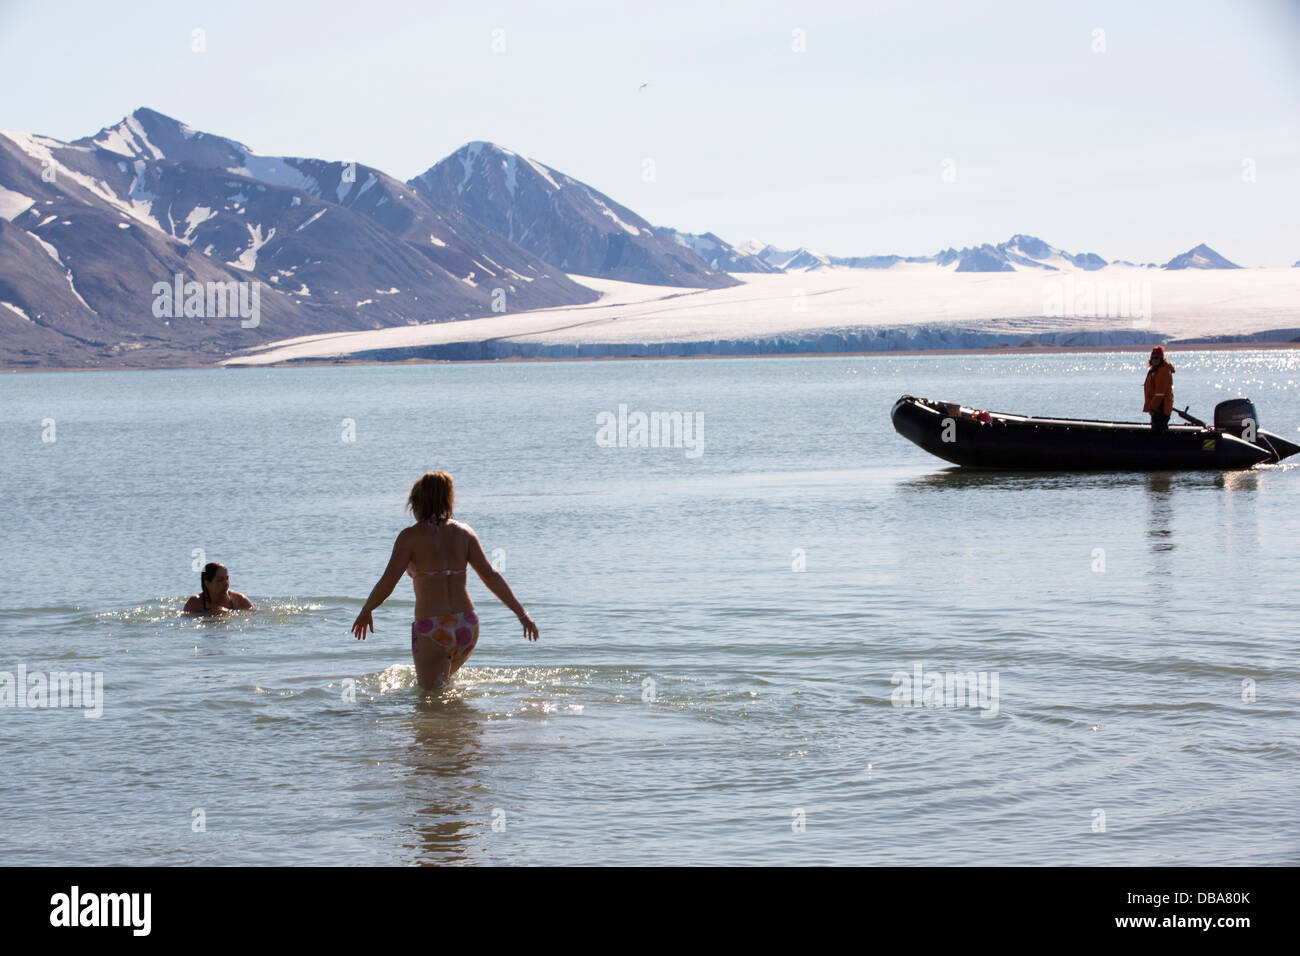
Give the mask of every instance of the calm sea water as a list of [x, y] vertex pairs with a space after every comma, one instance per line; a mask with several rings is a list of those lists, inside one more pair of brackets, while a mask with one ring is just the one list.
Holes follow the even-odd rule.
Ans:
[[[1006, 411], [1141, 420], [1141, 356], [1092, 354], [727, 360], [9, 375], [0, 378], [0, 671], [102, 673], [102, 717], [72, 708], [0, 707], [5, 774], [0, 775], [0, 854], [15, 864], [879, 863], [898, 864], [1275, 864], [1300, 862], [1300, 655], [1295, 602], [1300, 539], [1300, 467], [1278, 466], [1227, 474], [1024, 475], [958, 472], [895, 435], [887, 412], [904, 392]], [[455, 475], [458, 517], [472, 525], [542, 629], [536, 645], [472, 574], [484, 629], [476, 652], [449, 690], [423, 697], [414, 683], [409, 651], [410, 581], [376, 613], [377, 635], [359, 644], [347, 629], [388, 558], [410, 483], [429, 468]], [[1266, 428], [1294, 438], [1300, 422], [1300, 351], [1177, 354], [1177, 399], [1205, 417], [1221, 398], [1250, 394]], [[703, 416], [702, 450], [599, 446], [596, 418], [622, 406]], [[199, 559], [222, 561], [259, 610], [222, 620], [181, 617]], [[917, 674], [916, 706], [900, 706]]]

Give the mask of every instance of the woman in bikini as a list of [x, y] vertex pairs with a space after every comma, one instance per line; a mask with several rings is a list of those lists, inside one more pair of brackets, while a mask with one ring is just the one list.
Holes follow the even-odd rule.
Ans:
[[539, 632], [535, 623], [513, 595], [503, 576], [491, 566], [473, 529], [453, 519], [454, 491], [451, 476], [444, 472], [428, 472], [415, 482], [406, 502], [418, 522], [399, 533], [388, 565], [350, 629], [360, 641], [374, 631], [372, 612], [390, 596], [404, 572], [412, 576], [415, 595], [415, 618], [411, 631], [411, 645], [418, 684], [424, 691], [438, 687], [459, 669], [476, 646], [480, 625], [467, 589], [466, 564], [474, 569], [482, 581], [518, 618], [528, 640], [538, 640]]
[[230, 580], [228, 571], [223, 564], [213, 562], [205, 565], [201, 573], [200, 593], [190, 596], [182, 613], [216, 613], [234, 610], [246, 610], [254, 608], [252, 603], [244, 594], [230, 589]]

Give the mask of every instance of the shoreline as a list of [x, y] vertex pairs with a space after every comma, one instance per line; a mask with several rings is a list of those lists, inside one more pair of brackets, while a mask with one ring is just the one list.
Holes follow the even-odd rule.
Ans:
[[[254, 365], [190, 364], [177, 365], [104, 367], [98, 366], [12, 368], [0, 369], [0, 374], [40, 374], [70, 372], [154, 372], [199, 370], [232, 371], [305, 367], [497, 364], [708, 360], [875, 357], [891, 356], [906, 357], [970, 355], [979, 356], [1022, 354], [1090, 354], [1112, 352], [1148, 353], [1151, 345], [1064, 346], [1046, 345], [995, 345], [978, 348], [846, 351], [838, 352], [801, 352], [737, 354], [700, 353], [685, 355], [571, 356], [514, 356], [486, 359], [409, 358], [388, 360], [365, 358], [308, 358]], [[1185, 348], [1169, 342], [1166, 347], [1170, 355], [1191, 352], [1300, 350], [1300, 342], [1221, 342], [1216, 343], [1188, 344]]]

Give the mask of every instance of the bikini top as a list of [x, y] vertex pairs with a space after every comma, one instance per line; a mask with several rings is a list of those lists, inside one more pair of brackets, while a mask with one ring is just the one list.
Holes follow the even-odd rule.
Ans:
[[[454, 569], [416, 570], [412, 563], [408, 567], [408, 575], [412, 577], [420, 576], [443, 575], [462, 574], [466, 572], [466, 568]], [[435, 534], [438, 527], [438, 523], [437, 519], [432, 519], [426, 523], [434, 526]]]
[[417, 576], [438, 575], [448, 575], [465, 573], [466, 568], [456, 569], [418, 570], [412, 566], [408, 566], [408, 575], [413, 577]]

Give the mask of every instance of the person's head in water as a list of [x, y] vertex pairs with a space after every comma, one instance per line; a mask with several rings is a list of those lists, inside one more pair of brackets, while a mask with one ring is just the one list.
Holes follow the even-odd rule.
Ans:
[[454, 508], [454, 494], [453, 481], [450, 473], [440, 472], [428, 472], [415, 482], [408, 497], [407, 505], [417, 520], [422, 523], [432, 521], [440, 524], [452, 516]]
[[215, 606], [218, 599], [227, 594], [229, 590], [229, 576], [228, 571], [222, 563], [211, 562], [205, 565], [201, 573], [201, 583], [200, 592], [203, 608], [207, 608], [210, 600]]

